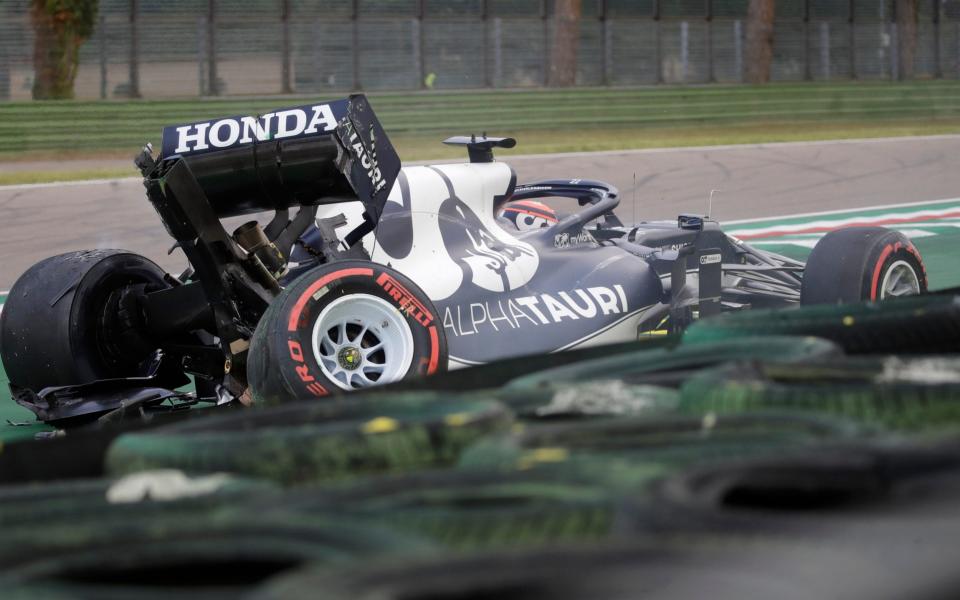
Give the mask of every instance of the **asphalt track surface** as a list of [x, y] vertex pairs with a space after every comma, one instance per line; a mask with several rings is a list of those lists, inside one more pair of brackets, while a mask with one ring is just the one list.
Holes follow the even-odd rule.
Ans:
[[[520, 182], [554, 178], [600, 179], [613, 183], [621, 192], [621, 206], [617, 211], [624, 222], [673, 217], [682, 212], [704, 213], [711, 190], [715, 190], [712, 217], [725, 221], [959, 197], [960, 189], [960, 136], [949, 136], [728, 146], [511, 157], [511, 152], [499, 152], [499, 158], [515, 167]], [[181, 254], [167, 255], [171, 240], [145, 197], [141, 182], [136, 178], [118, 180], [0, 187], [0, 290], [8, 290], [22, 271], [44, 257], [73, 250], [96, 248], [123, 248], [146, 255], [173, 272], [186, 265]], [[231, 226], [246, 219], [232, 219]]]

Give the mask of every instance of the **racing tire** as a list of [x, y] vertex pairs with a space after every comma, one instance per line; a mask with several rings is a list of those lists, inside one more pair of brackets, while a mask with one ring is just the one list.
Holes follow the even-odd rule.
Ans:
[[157, 468], [175, 468], [191, 474], [225, 472], [264, 478], [286, 484], [297, 484], [381, 473], [394, 473], [455, 464], [463, 450], [488, 434], [501, 433], [512, 425], [512, 415], [502, 404], [479, 397], [451, 398], [449, 394], [411, 393], [403, 395], [384, 393], [325, 402], [302, 402], [264, 409], [246, 410], [225, 416], [217, 416], [120, 436], [107, 452], [106, 463], [109, 473], [122, 474]]
[[437, 320], [437, 311], [425, 293], [405, 276], [390, 268], [366, 261], [343, 261], [318, 267], [300, 276], [274, 300], [256, 328], [250, 347], [247, 372], [254, 403], [276, 404], [293, 400], [311, 399], [444, 371], [448, 360], [446, 338]]
[[828, 232], [814, 247], [807, 260], [801, 284], [801, 304], [840, 304], [881, 300], [891, 297], [926, 293], [928, 284], [925, 268], [918, 250], [902, 233], [879, 227], [851, 227]]
[[139, 364], [152, 352], [146, 346], [139, 352], [130, 352], [129, 344], [122, 345], [106, 331], [103, 323], [110, 295], [131, 284], [143, 284], [156, 290], [168, 287], [162, 269], [145, 257], [122, 250], [91, 250], [71, 252], [48, 258], [32, 266], [13, 285], [0, 316], [0, 353], [11, 385], [39, 392], [44, 387], [85, 383], [101, 379], [138, 375]]

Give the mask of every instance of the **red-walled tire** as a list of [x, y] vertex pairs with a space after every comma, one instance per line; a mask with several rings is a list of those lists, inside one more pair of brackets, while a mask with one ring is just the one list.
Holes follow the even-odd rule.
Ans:
[[254, 400], [257, 404], [273, 404], [295, 400], [311, 399], [438, 372], [446, 369], [448, 358], [446, 339], [435, 308], [424, 292], [405, 276], [388, 267], [365, 261], [342, 261], [318, 267], [299, 277], [276, 298], [261, 320], [251, 341], [248, 363], [248, 378]]
[[866, 301], [876, 301], [891, 297], [926, 293], [928, 284], [926, 273], [920, 254], [908, 238], [901, 233], [880, 227], [851, 227], [830, 232], [817, 243], [807, 260], [801, 287], [801, 303], [805, 305], [816, 304], [842, 304]]

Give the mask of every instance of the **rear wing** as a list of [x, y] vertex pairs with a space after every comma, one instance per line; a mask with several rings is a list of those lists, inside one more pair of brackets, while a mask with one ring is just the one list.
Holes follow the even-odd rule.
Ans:
[[345, 99], [307, 104], [257, 115], [236, 116], [171, 126], [163, 128], [159, 165], [183, 160], [187, 165], [219, 218], [266, 210], [279, 210], [295, 206], [309, 206], [360, 199], [373, 222], [377, 220], [400, 169], [400, 159], [364, 95], [353, 95]]

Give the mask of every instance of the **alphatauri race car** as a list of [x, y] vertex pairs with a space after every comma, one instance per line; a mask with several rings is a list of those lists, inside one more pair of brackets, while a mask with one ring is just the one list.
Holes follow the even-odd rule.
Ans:
[[[28, 269], [12, 288], [0, 320], [0, 350], [15, 400], [44, 420], [60, 424], [83, 423], [113, 410], [165, 410], [199, 402], [271, 402], [318, 397], [514, 356], [548, 353], [682, 330], [690, 323], [724, 311], [871, 300], [926, 292], [926, 276], [919, 253], [904, 235], [881, 228], [850, 228], [829, 233], [814, 247], [807, 264], [756, 249], [726, 234], [707, 216], [681, 215], [674, 221], [624, 225], [617, 217], [618, 191], [610, 184], [581, 178], [518, 183], [511, 166], [493, 159], [493, 149], [514, 147], [515, 139], [471, 136], [446, 139], [467, 149], [469, 163], [404, 167], [364, 95], [347, 98], [270, 112], [166, 127], [158, 157], [149, 144], [136, 159], [150, 201], [190, 266], [181, 274], [166, 273], [146, 258], [121, 250], [78, 251], [49, 258]], [[265, 224], [252, 220], [228, 234], [223, 218], [273, 211]], [[192, 380], [196, 391], [181, 391]]]

